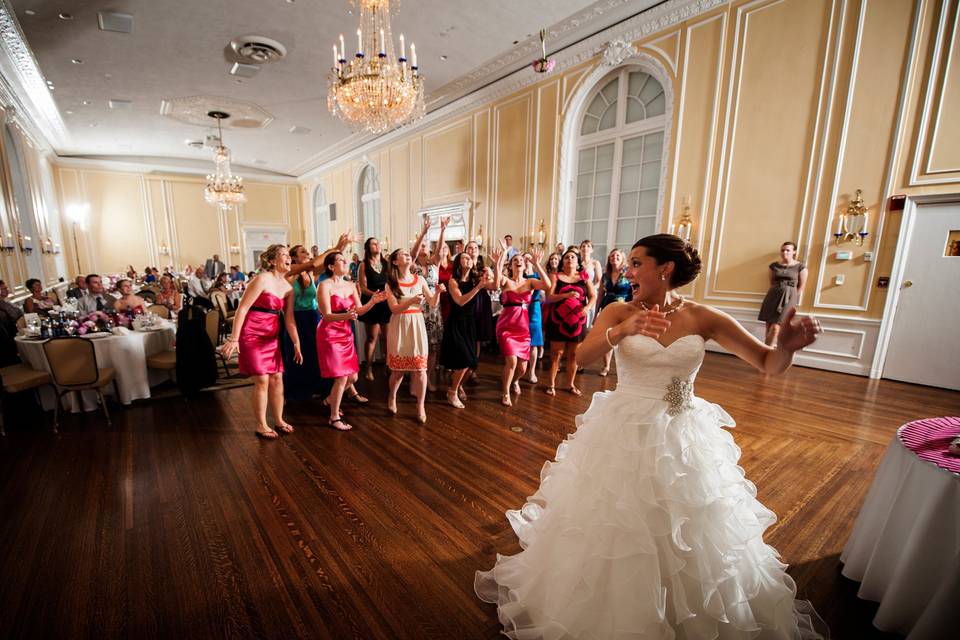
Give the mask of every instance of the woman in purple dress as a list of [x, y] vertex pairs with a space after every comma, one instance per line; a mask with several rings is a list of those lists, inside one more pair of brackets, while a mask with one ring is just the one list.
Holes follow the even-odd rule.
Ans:
[[262, 272], [249, 283], [238, 305], [231, 335], [221, 349], [228, 359], [239, 348], [239, 371], [254, 380], [252, 405], [257, 421], [256, 436], [273, 440], [279, 435], [267, 425], [266, 414], [268, 401], [278, 430], [289, 434], [295, 429], [283, 419], [284, 398], [283, 387], [283, 363], [279, 337], [282, 312], [287, 332], [293, 345], [295, 363], [300, 364], [303, 360], [295, 321], [293, 289], [285, 277], [290, 270], [291, 261], [287, 246], [275, 244], [267, 248], [260, 256]]

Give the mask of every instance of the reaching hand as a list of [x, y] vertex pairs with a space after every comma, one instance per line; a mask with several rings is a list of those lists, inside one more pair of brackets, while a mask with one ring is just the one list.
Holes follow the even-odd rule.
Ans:
[[645, 335], [657, 339], [668, 329], [671, 324], [664, 313], [660, 311], [659, 305], [654, 305], [652, 309], [637, 311], [625, 320], [621, 322], [618, 326], [622, 335]]
[[506, 254], [503, 250], [498, 248], [491, 253], [490, 257], [494, 264], [500, 264], [501, 258]]
[[371, 299], [378, 303], [386, 300], [387, 296], [386, 291], [381, 291], [374, 293]]
[[451, 218], [448, 216], [449, 217], [444, 217], [440, 219], [440, 224], [441, 230], [445, 230], [450, 222]]
[[220, 348], [220, 350], [225, 359], [229, 360], [232, 355], [237, 352], [238, 348], [238, 342], [232, 339], [228, 339]]
[[422, 232], [425, 233], [428, 231], [432, 223], [429, 217], [430, 216], [425, 215], [423, 218], [422, 225]]
[[820, 324], [814, 316], [796, 316], [796, 307], [791, 307], [787, 312], [781, 326], [778, 341], [778, 347], [792, 353], [812, 344], [822, 332]]
[[294, 362], [299, 365], [303, 363], [303, 358], [300, 347], [298, 344], [294, 346]]
[[442, 283], [441, 283], [437, 285], [436, 290], [437, 292], [441, 294], [447, 291], [446, 285]]
[[531, 252], [532, 257], [535, 264], [541, 264], [544, 255], [544, 251], [542, 247], [534, 247]]

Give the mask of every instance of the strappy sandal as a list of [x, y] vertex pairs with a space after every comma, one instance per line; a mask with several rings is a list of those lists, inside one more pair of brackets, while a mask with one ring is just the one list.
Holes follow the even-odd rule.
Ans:
[[556, 394], [556, 390], [554, 386], [550, 386], [546, 388], [545, 393], [550, 396], [555, 396]]
[[357, 391], [348, 397], [353, 401], [359, 404], [365, 404], [369, 402], [369, 399], [362, 395]]
[[[325, 397], [322, 402], [324, 406], [328, 408], [330, 407], [329, 400]], [[344, 417], [345, 414], [341, 407], [338, 412], [340, 417]]]
[[279, 434], [275, 431], [271, 429], [267, 431], [261, 431], [259, 430], [255, 431], [255, 435], [259, 438], [267, 440], [274, 440], [279, 438]]
[[340, 419], [330, 420], [329, 419], [328, 424], [338, 430], [343, 431], [351, 430], [353, 426]]
[[572, 386], [565, 390], [576, 396], [582, 396], [582, 391], [578, 388], [574, 386]]

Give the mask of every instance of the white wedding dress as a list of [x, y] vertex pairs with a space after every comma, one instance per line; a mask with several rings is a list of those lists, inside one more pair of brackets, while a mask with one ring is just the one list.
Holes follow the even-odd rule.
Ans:
[[825, 626], [807, 602], [795, 600], [796, 587], [774, 549], [763, 542], [762, 534], [777, 518], [756, 499], [756, 489], [737, 464], [740, 452], [725, 427], [735, 423], [722, 408], [692, 395], [693, 381], [705, 355], [703, 338], [690, 334], [665, 347], [647, 336], [626, 337], [615, 350], [618, 376], [617, 390], [595, 394], [587, 412], [576, 418], [577, 431], [558, 447], [556, 461], [544, 464], [539, 489], [520, 510], [506, 512], [524, 550], [513, 556], [499, 556], [492, 570], [476, 573], [475, 590], [482, 600], [497, 604], [505, 635], [518, 640], [627, 639], [714, 639], [754, 638], [794, 640], [828, 636]]

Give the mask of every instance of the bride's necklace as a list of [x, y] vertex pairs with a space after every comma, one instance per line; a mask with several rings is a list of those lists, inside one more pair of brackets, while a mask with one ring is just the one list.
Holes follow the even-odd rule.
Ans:
[[[685, 302], [684, 298], [678, 294], [679, 302], [675, 304], [675, 305], [668, 309], [661, 309], [661, 312], [665, 315], [669, 315], [678, 311], [682, 308]], [[653, 309], [643, 301], [638, 299], [638, 305], [645, 311], [649, 311]]]

